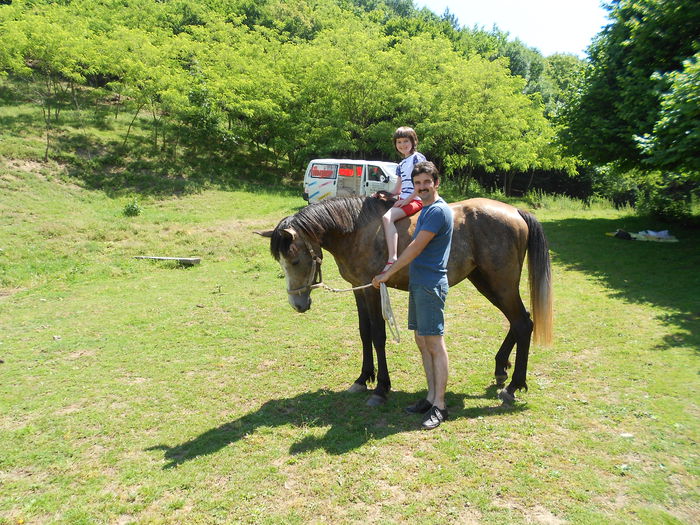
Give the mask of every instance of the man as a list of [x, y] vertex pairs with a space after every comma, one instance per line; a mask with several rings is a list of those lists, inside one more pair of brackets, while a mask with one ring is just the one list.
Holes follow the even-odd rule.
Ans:
[[423, 208], [416, 225], [412, 241], [393, 265], [386, 271], [374, 277], [372, 283], [377, 288], [399, 270], [409, 264], [409, 298], [408, 329], [414, 331], [415, 341], [420, 351], [428, 385], [427, 397], [406, 408], [409, 413], [428, 414], [422, 425], [424, 429], [434, 429], [449, 417], [444, 400], [448, 375], [448, 357], [444, 339], [444, 306], [448, 290], [447, 269], [453, 226], [452, 211], [438, 194], [439, 174], [433, 162], [420, 162], [413, 168], [412, 177], [416, 192], [423, 202]]

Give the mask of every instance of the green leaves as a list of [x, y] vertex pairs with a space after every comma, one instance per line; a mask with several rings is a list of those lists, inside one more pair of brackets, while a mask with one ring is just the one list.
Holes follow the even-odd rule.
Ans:
[[618, 0], [611, 6], [611, 22], [589, 49], [590, 65], [586, 71], [582, 88], [564, 113], [565, 128], [563, 136], [571, 151], [598, 165], [611, 164], [619, 171], [634, 170], [634, 178], [640, 186], [640, 196], [649, 203], [649, 195], [664, 195], [663, 199], [650, 199], [657, 203], [647, 208], [662, 215], [673, 207], [663, 204], [668, 201], [684, 202], [688, 210], [689, 197], [698, 180], [698, 139], [700, 78], [697, 67], [697, 29], [700, 25], [700, 4], [692, 0], [665, 2], [658, 0]]
[[[509, 44], [503, 32], [459, 29], [447, 13], [441, 18], [425, 10], [417, 11], [411, 2], [339, 2], [332, 0], [181, 2], [76, 0], [64, 5], [40, 2], [42, 10], [21, 2], [1, 12], [0, 69], [17, 74], [34, 74], [60, 83], [85, 84], [98, 77], [133, 116], [134, 123], [143, 111], [150, 117], [152, 151], [173, 152], [180, 148], [193, 155], [249, 154], [258, 165], [272, 165], [297, 176], [310, 157], [331, 156], [392, 158], [396, 155], [389, 136], [398, 125], [411, 125], [419, 131], [422, 151], [456, 177], [477, 167], [488, 172], [558, 166], [559, 157], [552, 145], [555, 133], [545, 117], [541, 97], [523, 93], [539, 91], [544, 65], [541, 55], [518, 42]], [[123, 140], [123, 147], [137, 147], [130, 126]]]
[[685, 61], [682, 70], [668, 73], [663, 77], [670, 89], [661, 95], [659, 116], [652, 133], [637, 138], [643, 151], [648, 155], [648, 161], [650, 165], [676, 171], [685, 171], [695, 181], [700, 180], [700, 158], [697, 154], [700, 149], [700, 51], [691, 58]]

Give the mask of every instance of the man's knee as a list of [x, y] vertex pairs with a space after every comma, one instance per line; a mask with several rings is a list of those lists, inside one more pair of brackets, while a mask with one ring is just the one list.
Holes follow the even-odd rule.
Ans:
[[441, 335], [431, 335], [427, 336], [422, 336], [425, 349], [433, 355], [438, 355], [446, 352], [446, 347], [444, 341], [444, 337]]

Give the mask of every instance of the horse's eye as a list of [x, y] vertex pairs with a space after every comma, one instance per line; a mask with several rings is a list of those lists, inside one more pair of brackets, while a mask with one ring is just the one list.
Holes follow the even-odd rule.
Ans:
[[294, 266], [298, 265], [300, 263], [299, 259], [294, 259], [296, 260], [292, 260], [291, 263]]

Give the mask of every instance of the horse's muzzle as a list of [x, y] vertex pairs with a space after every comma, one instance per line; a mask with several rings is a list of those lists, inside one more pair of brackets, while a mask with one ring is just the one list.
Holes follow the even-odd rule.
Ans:
[[294, 295], [290, 294], [288, 295], [289, 303], [298, 313], [303, 313], [310, 309], [312, 301], [309, 293], [301, 295]]

